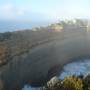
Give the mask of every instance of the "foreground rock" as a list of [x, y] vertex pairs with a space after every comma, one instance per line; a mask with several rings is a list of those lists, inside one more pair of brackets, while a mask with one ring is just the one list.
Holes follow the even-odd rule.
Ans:
[[56, 76], [51, 79], [51, 80], [47, 82], [46, 86], [45, 86], [40, 90], [90, 90], [90, 73], [87, 74], [88, 75], [73, 76], [75, 75], [69, 76], [64, 78], [64, 80], [61, 80], [57, 77]]

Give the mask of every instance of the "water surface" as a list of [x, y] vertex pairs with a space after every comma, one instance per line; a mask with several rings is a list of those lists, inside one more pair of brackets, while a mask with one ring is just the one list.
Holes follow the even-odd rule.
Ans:
[[90, 59], [84, 59], [86, 60], [82, 60], [74, 62], [69, 63], [64, 66], [62, 72], [60, 76], [60, 79], [64, 79], [64, 77], [72, 75], [76, 75], [77, 76], [83, 74], [84, 75], [88, 73], [89, 71], [90, 73]]

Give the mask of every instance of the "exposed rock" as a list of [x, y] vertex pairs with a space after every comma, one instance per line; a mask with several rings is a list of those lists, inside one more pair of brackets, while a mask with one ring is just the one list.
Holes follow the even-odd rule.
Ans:
[[61, 81], [58, 77], [54, 76], [50, 81], [48, 81], [46, 86], [41, 89], [43, 90], [57, 90], [57, 88], [61, 86]]
[[58, 81], [59, 83], [59, 78], [55, 76], [56, 77], [53, 77], [48, 83], [47, 81], [47, 86], [52, 87], [50, 86], [54, 86]]
[[[47, 85], [40, 90], [83, 90], [83, 80], [75, 76], [68, 76], [70, 77], [65, 77], [64, 80], [61, 81], [58, 77], [53, 77], [48, 83], [47, 81]], [[84, 89], [87, 90], [89, 89]]]

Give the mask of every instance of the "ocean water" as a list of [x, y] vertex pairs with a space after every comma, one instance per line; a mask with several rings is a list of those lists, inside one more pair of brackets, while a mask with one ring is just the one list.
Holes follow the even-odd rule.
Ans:
[[30, 86], [26, 85], [21, 89], [24, 90], [41, 90], [38, 88], [34, 88]]
[[27, 24], [23, 22], [15, 22], [5, 21], [1, 21], [0, 24], [0, 32], [1, 32], [14, 31], [23, 29], [28, 28], [32, 28], [29, 22], [28, 24]]
[[24, 22], [10, 21], [0, 21], [0, 32], [5, 32], [12, 31], [10, 32], [14, 31], [28, 29], [32, 29], [33, 27], [46, 26], [50, 23], [48, 22]]
[[85, 59], [87, 60], [82, 60], [74, 62], [69, 63], [64, 66], [61, 74], [59, 78], [62, 79], [64, 79], [64, 77], [72, 75], [76, 75], [77, 76], [82, 74], [83, 75], [88, 74], [86, 73], [90, 73], [90, 59]]

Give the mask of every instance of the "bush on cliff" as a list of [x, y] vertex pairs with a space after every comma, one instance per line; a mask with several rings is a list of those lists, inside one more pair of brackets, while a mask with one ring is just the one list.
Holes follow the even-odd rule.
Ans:
[[83, 90], [83, 82], [80, 78], [73, 76], [68, 76], [70, 77], [66, 77], [62, 82], [63, 86], [63, 90]]
[[75, 75], [69, 76], [64, 78], [64, 80], [60, 80], [59, 78], [54, 77], [48, 82], [46, 86], [45, 86], [40, 90], [90, 90], [90, 74], [89, 74], [85, 76], [81, 75], [83, 76], [73, 76]]

